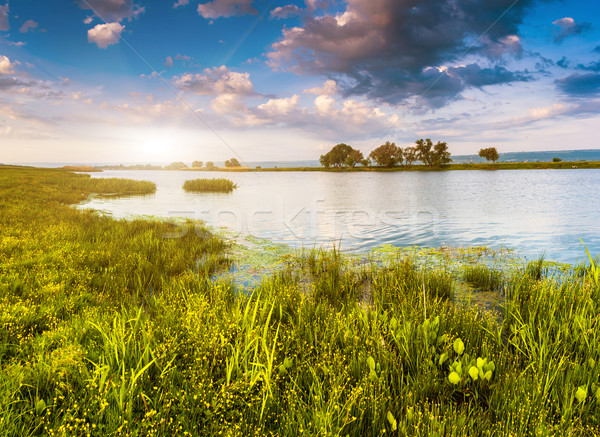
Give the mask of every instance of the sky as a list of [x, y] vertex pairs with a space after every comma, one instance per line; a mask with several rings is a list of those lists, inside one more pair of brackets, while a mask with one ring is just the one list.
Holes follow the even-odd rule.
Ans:
[[389, 140], [404, 148], [420, 138], [447, 142], [452, 155], [473, 154], [483, 147], [495, 147], [501, 152], [600, 148], [600, 2], [593, 0], [307, 0], [303, 1], [221, 0], [202, 2], [191, 0], [81, 0], [52, 2], [45, 0], [0, 0], [0, 162], [122, 162], [221, 161], [234, 157], [243, 162], [315, 159], [341, 141], [367, 153]]

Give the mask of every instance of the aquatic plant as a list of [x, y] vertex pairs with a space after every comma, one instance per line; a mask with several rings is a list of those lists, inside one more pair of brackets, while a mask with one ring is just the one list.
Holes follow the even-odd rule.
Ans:
[[238, 186], [228, 179], [222, 178], [200, 179], [188, 180], [184, 182], [183, 187], [184, 190], [190, 192], [221, 192], [228, 193], [234, 190]]

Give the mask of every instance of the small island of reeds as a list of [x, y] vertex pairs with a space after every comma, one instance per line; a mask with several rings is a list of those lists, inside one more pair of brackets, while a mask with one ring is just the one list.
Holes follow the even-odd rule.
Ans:
[[237, 188], [237, 184], [234, 183], [230, 180], [223, 178], [198, 178], [200, 179], [189, 180], [185, 181], [183, 185], [183, 190], [190, 192], [217, 192], [228, 193], [232, 191]]

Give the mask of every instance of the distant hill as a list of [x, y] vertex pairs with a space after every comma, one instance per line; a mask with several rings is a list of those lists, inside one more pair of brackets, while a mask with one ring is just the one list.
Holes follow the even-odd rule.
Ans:
[[[503, 153], [499, 150], [500, 157], [498, 162], [551, 162], [554, 157], [559, 158], [565, 161], [600, 161], [600, 149], [588, 149], [584, 150], [548, 151], [518, 152], [511, 152]], [[453, 163], [467, 163], [471, 162], [476, 163], [486, 162], [486, 160], [475, 154], [473, 155], [455, 155], [451, 156]]]

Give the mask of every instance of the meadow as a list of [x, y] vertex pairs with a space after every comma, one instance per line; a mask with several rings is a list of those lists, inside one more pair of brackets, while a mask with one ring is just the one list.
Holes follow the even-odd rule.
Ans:
[[[342, 435], [365, 436], [385, 435], [436, 436], [490, 435], [505, 436], [596, 435], [600, 433], [600, 264], [590, 254], [588, 263], [557, 271], [543, 260], [504, 269], [490, 257], [459, 258], [461, 269], [452, 268], [452, 254], [435, 263], [418, 254], [368, 258], [355, 263], [335, 249], [297, 252], [281, 260], [281, 267], [247, 290], [221, 274], [238, 262], [229, 244], [196, 222], [169, 223], [157, 220], [120, 220], [70, 206], [93, 194], [143, 195], [154, 191], [149, 183], [111, 179], [95, 179], [61, 170], [0, 167], [0, 435]], [[462, 286], [499, 295], [497, 306], [484, 311], [461, 297]]]

